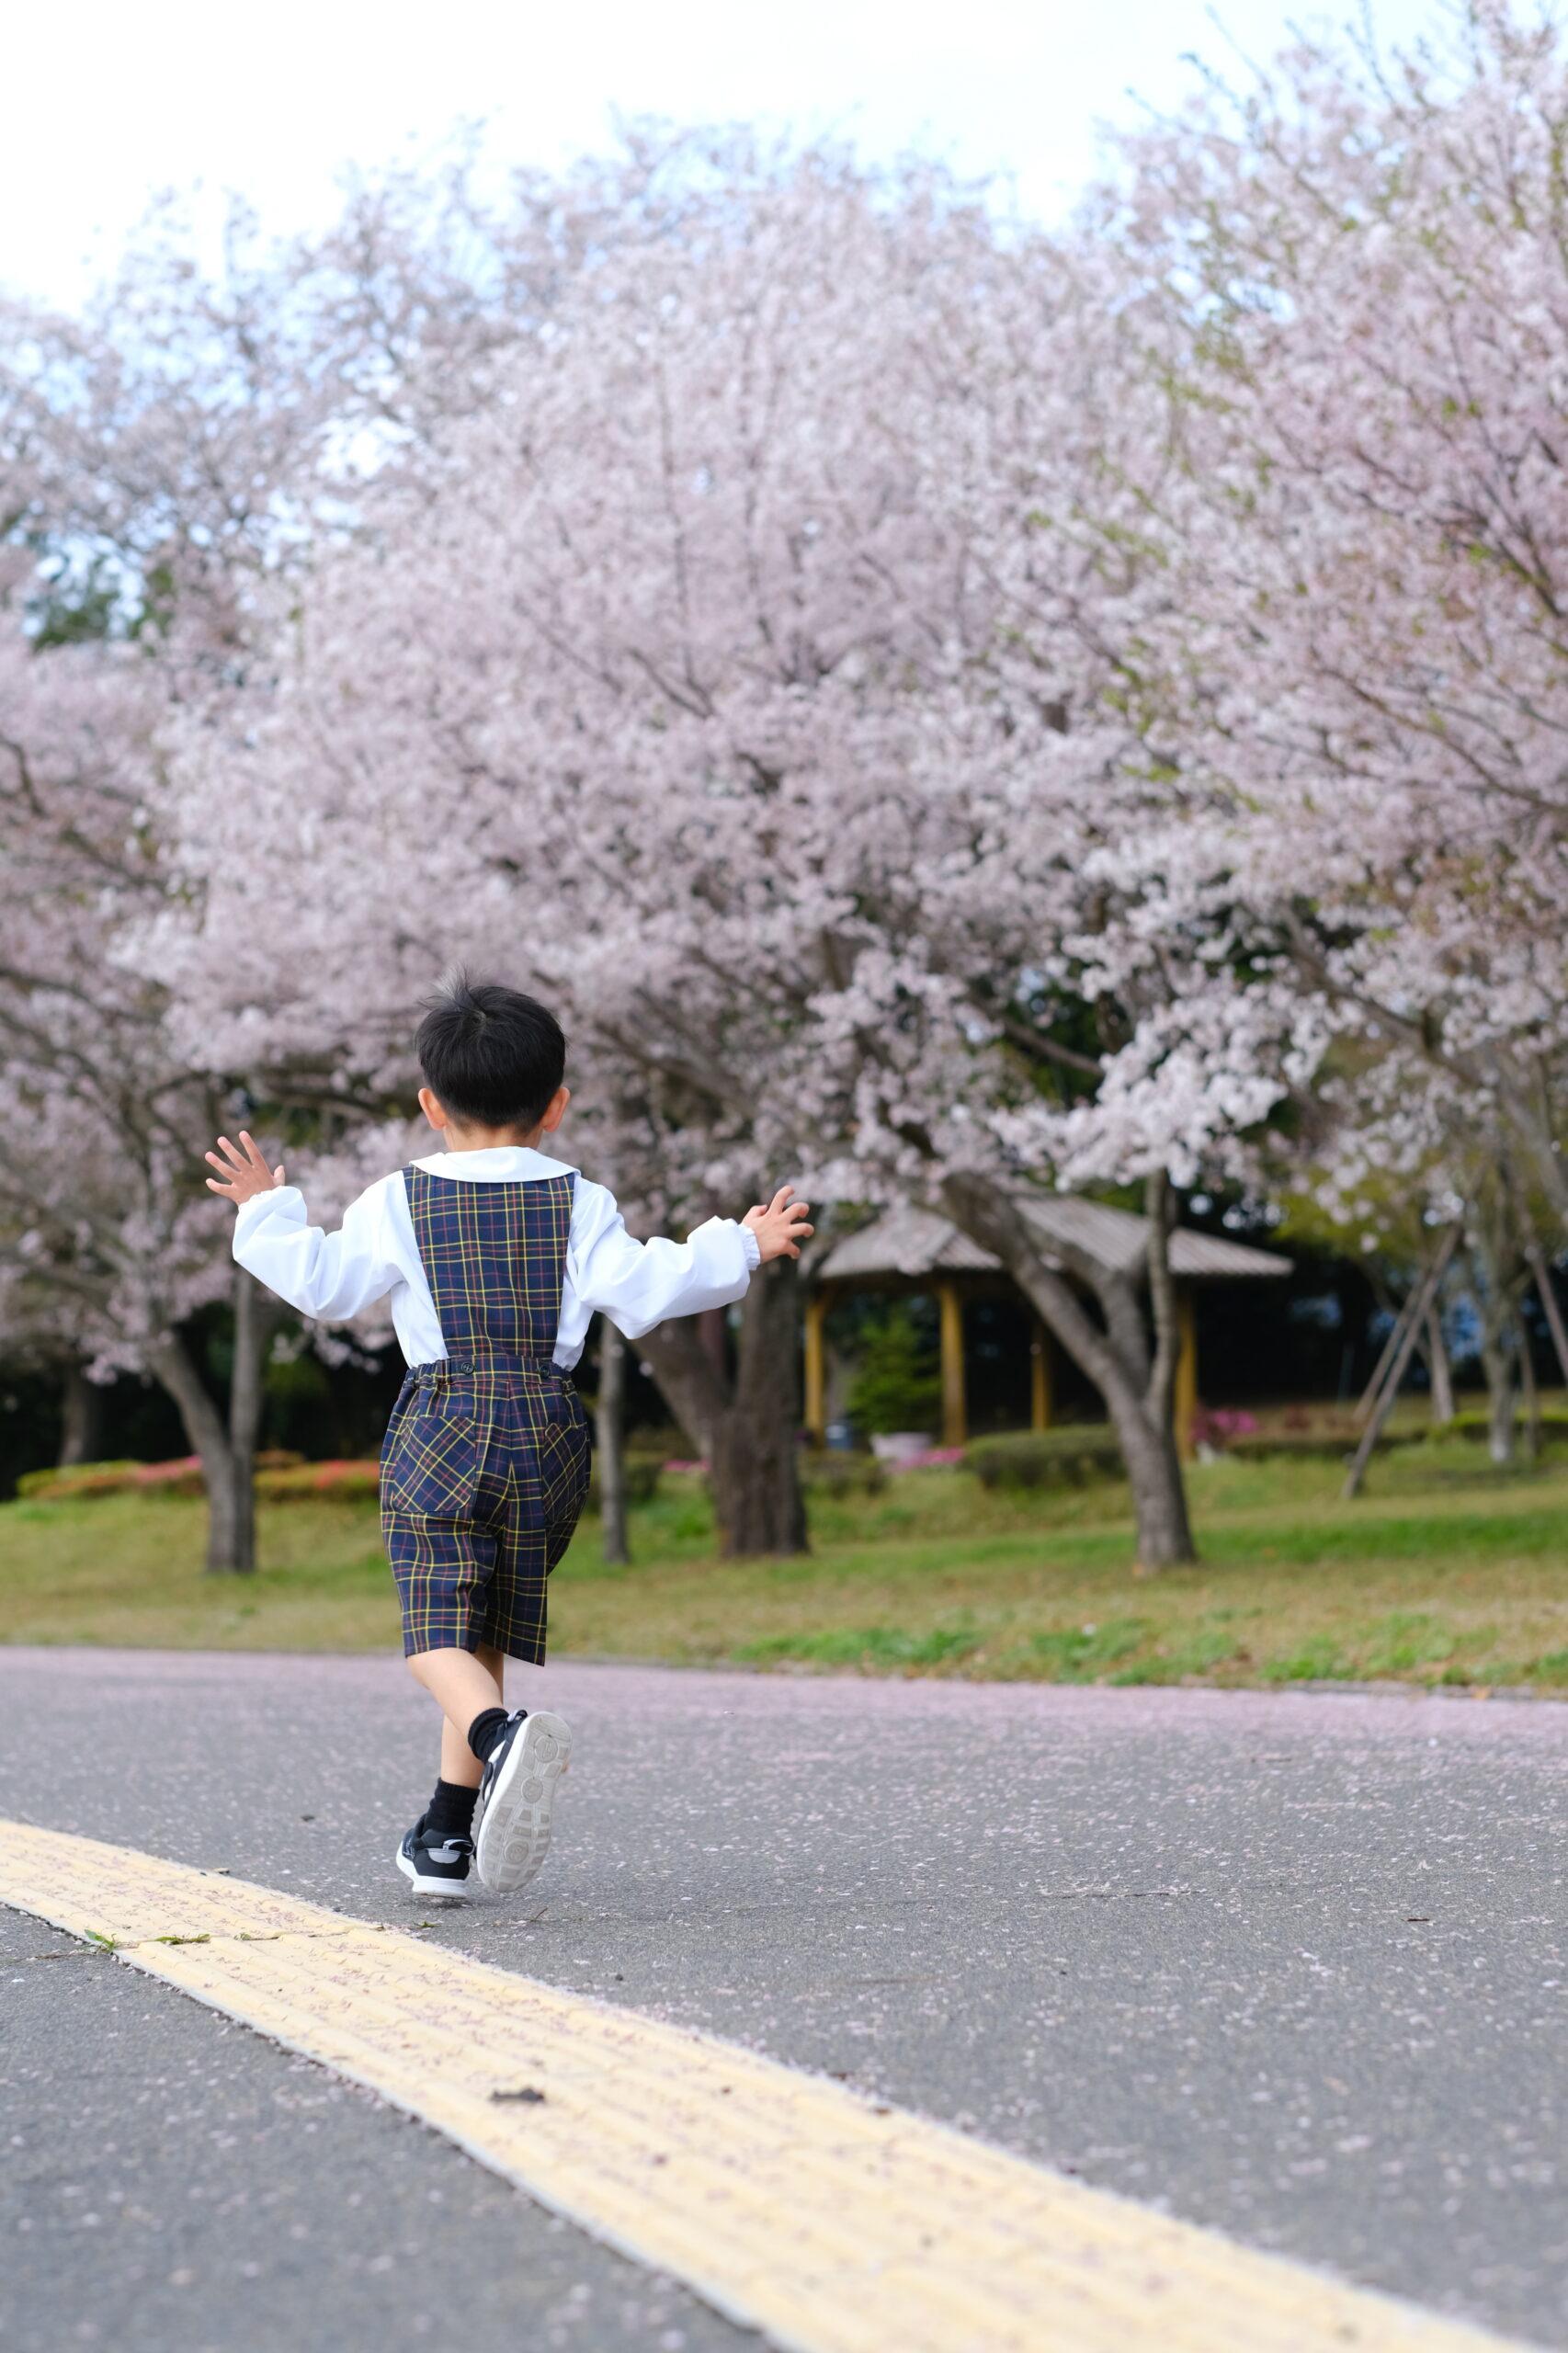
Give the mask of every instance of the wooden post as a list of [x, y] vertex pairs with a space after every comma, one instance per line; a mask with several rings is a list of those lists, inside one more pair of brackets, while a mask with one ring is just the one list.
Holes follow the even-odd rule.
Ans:
[[820, 1446], [825, 1442], [825, 1362], [824, 1328], [828, 1302], [820, 1287], [806, 1298], [803, 1319], [804, 1354], [804, 1426], [813, 1443]]
[[1359, 1492], [1371, 1451], [1398, 1395], [1400, 1385], [1428, 1310], [1435, 1302], [1443, 1275], [1460, 1238], [1461, 1227], [1456, 1223], [1448, 1232], [1437, 1254], [1408, 1304], [1402, 1341], [1388, 1369], [1384, 1385], [1369, 1419], [1348, 1471], [1343, 1491], [1344, 1499], [1352, 1500]]
[[1366, 1421], [1367, 1415], [1375, 1415], [1391, 1379], [1396, 1392], [1415, 1352], [1425, 1357], [1431, 1371], [1431, 1420], [1452, 1421], [1452, 1378], [1448, 1370], [1448, 1351], [1443, 1344], [1443, 1321], [1437, 1306], [1437, 1290], [1428, 1290], [1422, 1279], [1411, 1287], [1382, 1346], [1382, 1353], [1356, 1408], [1355, 1421]]
[[1183, 1461], [1191, 1459], [1194, 1449], [1194, 1434], [1199, 1406], [1199, 1373], [1195, 1305], [1190, 1287], [1182, 1286], [1177, 1296], [1179, 1342], [1173, 1403], [1174, 1427], [1178, 1453]]
[[1441, 1317], [1436, 1301], [1427, 1310], [1426, 1348], [1431, 1377], [1431, 1400], [1434, 1423], [1446, 1427], [1455, 1419], [1455, 1406], [1450, 1367], [1442, 1331]]
[[1400, 1349], [1408, 1324], [1413, 1321], [1417, 1291], [1414, 1290], [1407, 1297], [1394, 1318], [1372, 1374], [1356, 1407], [1353, 1418], [1359, 1425], [1371, 1414], [1381, 1395], [1389, 1370]]
[[1031, 1429], [1042, 1433], [1051, 1426], [1053, 1404], [1050, 1335], [1044, 1323], [1036, 1318], [1031, 1347]]
[[1517, 1320], [1517, 1343], [1519, 1353], [1522, 1398], [1525, 1411], [1526, 1449], [1528, 1460], [1533, 1463], [1539, 1460], [1541, 1442], [1541, 1426], [1540, 1395], [1535, 1375], [1528, 1326], [1521, 1311]]
[[1551, 1279], [1551, 1267], [1539, 1245], [1532, 1243], [1526, 1255], [1533, 1274], [1565, 1384], [1568, 1384], [1568, 1341]]
[[959, 1447], [968, 1442], [962, 1307], [961, 1295], [956, 1283], [947, 1279], [938, 1288], [940, 1324], [940, 1362], [943, 1415], [942, 1443], [948, 1447]]

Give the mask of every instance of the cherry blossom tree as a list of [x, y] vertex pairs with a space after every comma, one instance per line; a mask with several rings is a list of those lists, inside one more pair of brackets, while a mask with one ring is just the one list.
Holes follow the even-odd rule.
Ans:
[[[227, 1570], [255, 1566], [251, 1469], [262, 1409], [262, 1369], [275, 1318], [256, 1285], [233, 1267], [198, 1182], [196, 1155], [219, 1116], [224, 1090], [172, 1046], [165, 991], [134, 969], [123, 950], [145, 904], [157, 904], [165, 886], [152, 816], [160, 690], [154, 670], [131, 647], [98, 643], [42, 652], [16, 626], [0, 639], [0, 1224], [8, 1237], [0, 1307], [7, 1350], [48, 1356], [64, 1371], [151, 1373], [173, 1397], [203, 1471], [210, 1506], [208, 1567]], [[236, 1332], [227, 1414], [210, 1395], [187, 1327], [200, 1308], [231, 1300]]]
[[[373, 343], [391, 333], [384, 284], [374, 327], [346, 257], [372, 278], [379, 237], [364, 205], [344, 222], [341, 252], [267, 254], [237, 217], [219, 281], [194, 270], [175, 223], [161, 223], [80, 321], [0, 305], [0, 799], [7, 831], [0, 873], [0, 1053], [7, 1086], [0, 1120], [0, 1219], [7, 1236], [2, 1308], [7, 1349], [48, 1361], [78, 1394], [83, 1372], [148, 1371], [176, 1400], [209, 1489], [209, 1567], [255, 1565], [252, 1462], [262, 1410], [262, 1370], [278, 1311], [229, 1261], [226, 1233], [201, 1188], [199, 1154], [233, 1105], [232, 1076], [175, 1043], [166, 987], [132, 953], [133, 938], [170, 905], [161, 740], [177, 710], [210, 710], [240, 686], [264, 633], [258, 585], [283, 578], [335, 513], [327, 454], [333, 435], [361, 429], [375, 412]], [[234, 1340], [226, 1415], [209, 1392], [187, 1326], [199, 1308], [230, 1300]], [[438, 268], [432, 249], [409, 250], [405, 308]]]
[[[263, 585], [285, 579], [318, 534], [342, 529], [355, 470], [375, 438], [415, 433], [418, 415], [389, 395], [411, 389], [410, 349], [462, 350], [476, 395], [485, 305], [461, 300], [460, 264], [522, 301], [522, 265], [499, 271], [459, 165], [437, 202], [420, 186], [418, 234], [404, 234], [415, 194], [407, 179], [361, 192], [324, 244], [269, 250], [236, 212], [217, 278], [196, 270], [178, 218], [162, 217], [81, 319], [0, 303], [0, 792], [8, 829], [0, 877], [0, 1053], [9, 1087], [0, 1123], [1, 1310], [7, 1352], [50, 1367], [79, 1403], [85, 1371], [147, 1370], [172, 1392], [203, 1466], [210, 1501], [209, 1565], [244, 1568], [255, 1563], [251, 1472], [274, 1308], [229, 1262], [222, 1222], [199, 1189], [199, 1156], [233, 1095], [228, 1074], [174, 1045], [164, 984], [131, 954], [131, 936], [167, 908], [161, 737], [174, 711], [220, 708], [265, 644]], [[226, 1418], [208, 1392], [186, 1328], [193, 1313], [232, 1293], [235, 1349]]]
[[[1212, 86], [1185, 119], [1134, 142], [1130, 181], [1108, 202], [1096, 232], [1123, 248], [1146, 307], [1129, 315], [1170, 394], [1165, 432], [1134, 475], [1151, 591], [1127, 675], [1145, 733], [1173, 779], [1167, 820], [1124, 847], [1119, 881], [1149, 940], [1222, 909], [1261, 1026], [1304, 1043], [1298, 1072], [1310, 1079], [1324, 1040], [1342, 1041], [1357, 1080], [1337, 1104], [1346, 1165], [1416, 1165], [1463, 1132], [1500, 1135], [1559, 1215], [1568, 1214], [1562, 1153], [1568, 870], [1562, 759], [1568, 498], [1564, 479], [1568, 298], [1561, 159], [1568, 131], [1568, 59], [1553, 25], [1494, 0], [1471, 0], [1453, 39], [1389, 62], [1331, 44], [1302, 44], [1240, 95]], [[1133, 1100], [1146, 1097], [1150, 1064], [1129, 1071]], [[1281, 1053], [1262, 1053], [1257, 1074], [1285, 1074]]]
[[[1126, 765], [1129, 728], [1106, 696], [1115, 672], [1083, 613], [1111, 613], [1127, 592], [1078, 514], [1127, 391], [1104, 378], [1122, 347], [1096, 327], [1096, 278], [1037, 239], [1004, 239], [984, 210], [931, 173], [884, 187], [827, 155], [787, 162], [724, 149], [707, 180], [678, 156], [680, 201], [653, 202], [640, 169], [620, 233], [556, 290], [547, 324], [491, 362], [494, 396], [442, 425], [363, 493], [373, 530], [322, 559], [292, 604], [266, 693], [189, 729], [180, 753], [186, 854], [205, 892], [202, 931], [169, 929], [158, 950], [211, 1047], [243, 1066], [302, 1069], [326, 1088], [377, 1094], [404, 1083], [405, 1005], [454, 949], [557, 995], [595, 1070], [594, 1147], [650, 1214], [699, 1214], [797, 1172], [848, 1199], [934, 1199], [1001, 1255], [1106, 1396], [1135, 1481], [1142, 1556], [1153, 1566], [1191, 1549], [1169, 1417], [1176, 1330], [1165, 1251], [1169, 1170], [1215, 1122], [1258, 1116], [1249, 1057], [1213, 1018], [1207, 1119], [1150, 1120], [1116, 1172], [1150, 1181], [1152, 1333], [1134, 1284], [1045, 1256], [1017, 1197], [1069, 1173], [1123, 1007], [1099, 982], [1106, 886], [1090, 859], [1146, 822], [1159, 784]], [[795, 1354], [760, 1285], [741, 1341], [741, 1390], [683, 1407], [710, 1436], [735, 1407], [735, 1455], [756, 1461]], [[788, 1449], [755, 1512], [720, 1502], [758, 1550], [794, 1540]], [[1208, 936], [1187, 929], [1166, 953], [1163, 1005]], [[220, 967], [230, 1021], [213, 1029], [210, 984]], [[287, 904], [291, 954], [278, 957], [276, 910]]]

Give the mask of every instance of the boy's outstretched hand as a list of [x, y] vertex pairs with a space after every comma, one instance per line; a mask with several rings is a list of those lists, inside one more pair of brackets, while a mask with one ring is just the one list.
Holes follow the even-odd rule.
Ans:
[[222, 1135], [217, 1140], [221, 1152], [207, 1152], [206, 1162], [221, 1172], [221, 1178], [209, 1177], [206, 1181], [209, 1188], [230, 1199], [236, 1208], [262, 1192], [279, 1187], [285, 1182], [282, 1164], [270, 1170], [250, 1134], [241, 1131], [240, 1149]]
[[811, 1236], [815, 1229], [804, 1221], [809, 1217], [809, 1203], [792, 1199], [792, 1187], [781, 1187], [770, 1203], [754, 1206], [741, 1222], [757, 1236], [762, 1263], [781, 1257], [799, 1258], [801, 1243]]

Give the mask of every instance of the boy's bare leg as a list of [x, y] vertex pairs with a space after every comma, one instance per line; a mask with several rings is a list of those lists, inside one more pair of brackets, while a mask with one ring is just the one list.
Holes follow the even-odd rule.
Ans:
[[456, 1786], [478, 1788], [483, 1767], [469, 1745], [468, 1732], [475, 1717], [487, 1709], [504, 1705], [505, 1654], [489, 1645], [481, 1645], [473, 1652], [453, 1647], [416, 1654], [406, 1661], [410, 1673], [434, 1697], [442, 1711], [440, 1779]]

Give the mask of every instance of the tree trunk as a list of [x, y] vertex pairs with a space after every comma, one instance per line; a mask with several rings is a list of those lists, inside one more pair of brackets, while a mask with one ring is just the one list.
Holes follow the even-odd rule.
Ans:
[[679, 1319], [644, 1336], [640, 1347], [673, 1414], [708, 1462], [722, 1552], [725, 1557], [795, 1554], [810, 1549], [797, 1461], [799, 1307], [795, 1266], [785, 1259], [755, 1276], [742, 1305], [736, 1367], [733, 1378], [691, 1319]]
[[244, 1474], [231, 1449], [226, 1449], [215, 1464], [204, 1466], [208, 1491], [209, 1522], [206, 1571], [211, 1574], [251, 1574], [256, 1566], [254, 1478]]
[[1450, 1425], [1455, 1416], [1455, 1404], [1450, 1364], [1443, 1334], [1440, 1313], [1435, 1304], [1428, 1312], [1426, 1318], [1426, 1351], [1431, 1381], [1431, 1400], [1433, 1421], [1439, 1426]]
[[97, 1461], [101, 1458], [104, 1391], [102, 1386], [90, 1381], [80, 1365], [72, 1365], [63, 1377], [62, 1402], [62, 1433], [57, 1464], [62, 1468]]
[[254, 1567], [254, 1557], [241, 1558], [244, 1518], [235, 1491], [234, 1464], [227, 1429], [217, 1406], [208, 1392], [186, 1344], [178, 1334], [171, 1334], [148, 1352], [148, 1367], [176, 1404], [191, 1449], [199, 1461], [207, 1495], [209, 1514], [206, 1566], [209, 1573], [241, 1571]]
[[1501, 1468], [1514, 1461], [1517, 1424], [1514, 1368], [1505, 1336], [1494, 1330], [1484, 1329], [1480, 1351], [1489, 1400], [1488, 1446], [1491, 1461]]
[[1176, 1434], [1167, 1418], [1163, 1424], [1151, 1415], [1134, 1392], [1119, 1383], [1102, 1392], [1122, 1453], [1132, 1494], [1137, 1530], [1137, 1567], [1149, 1572], [1192, 1562], [1197, 1558]]
[[1517, 1206], [1506, 1161], [1500, 1168], [1500, 1181], [1480, 1187], [1467, 1211], [1471, 1296], [1480, 1327], [1480, 1353], [1489, 1400], [1489, 1452], [1493, 1463], [1503, 1468], [1514, 1460], [1516, 1440], [1517, 1353], [1520, 1301], [1528, 1277], [1524, 1241], [1517, 1218]]
[[779, 1260], [755, 1279], [742, 1307], [733, 1405], [717, 1431], [712, 1458], [716, 1512], [720, 1525], [722, 1552], [727, 1557], [804, 1552], [810, 1546], [798, 1472], [800, 1310], [797, 1271], [793, 1261]]
[[232, 1538], [229, 1558], [218, 1563], [210, 1557], [208, 1566], [249, 1573], [256, 1567], [255, 1461], [265, 1408], [265, 1370], [267, 1353], [281, 1313], [278, 1300], [244, 1269], [236, 1267], [234, 1283], [234, 1340], [229, 1410], [229, 1438]]
[[624, 1472], [624, 1412], [626, 1343], [621, 1332], [606, 1317], [601, 1315], [598, 1357], [598, 1392], [596, 1413], [597, 1465], [599, 1488], [602, 1556], [607, 1564], [622, 1565], [631, 1563]]
[[1064, 1272], [1050, 1262], [1013, 1196], [993, 1179], [966, 1176], [949, 1178], [941, 1189], [946, 1211], [969, 1236], [1001, 1260], [1046, 1324], [1100, 1392], [1120, 1446], [1131, 1492], [1137, 1531], [1138, 1566], [1148, 1573], [1196, 1559], [1172, 1415], [1177, 1331], [1175, 1292], [1169, 1277], [1165, 1181], [1156, 1178], [1150, 1187], [1150, 1291], [1155, 1331], [1153, 1353], [1134, 1285], [1128, 1278], [1110, 1276], [1086, 1255], [1064, 1246], [1051, 1254], [1096, 1297], [1106, 1321], [1098, 1329]]
[[256, 1567], [255, 1456], [263, 1410], [266, 1352], [280, 1312], [273, 1299], [243, 1269], [235, 1268], [234, 1341], [229, 1415], [227, 1427], [182, 1337], [173, 1333], [148, 1353], [148, 1367], [175, 1401], [190, 1444], [200, 1463], [210, 1509], [205, 1568], [210, 1574], [246, 1574]]

